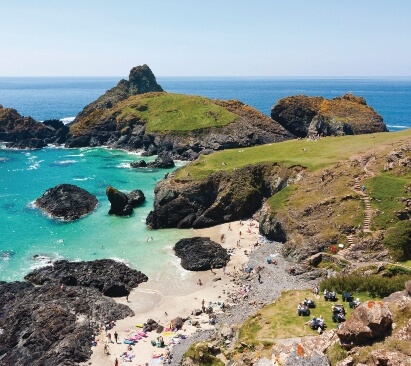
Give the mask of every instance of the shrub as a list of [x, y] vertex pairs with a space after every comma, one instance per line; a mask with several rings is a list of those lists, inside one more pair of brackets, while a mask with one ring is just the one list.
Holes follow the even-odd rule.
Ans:
[[398, 222], [395, 226], [389, 229], [388, 232], [383, 241], [384, 246], [388, 249], [392, 258], [396, 261], [406, 260], [411, 258], [411, 222], [407, 220]]
[[373, 275], [365, 277], [358, 275], [354, 275], [338, 276], [325, 279], [321, 282], [320, 286], [321, 292], [325, 289], [332, 289], [340, 293], [345, 291], [354, 292], [367, 292], [372, 297], [377, 297], [381, 298], [389, 295], [394, 292], [403, 290], [405, 282], [411, 279], [411, 275], [409, 274], [390, 277], [382, 277], [378, 275]]

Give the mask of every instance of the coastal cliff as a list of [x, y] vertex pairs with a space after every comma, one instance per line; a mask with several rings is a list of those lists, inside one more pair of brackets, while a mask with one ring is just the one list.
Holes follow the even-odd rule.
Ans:
[[271, 109], [271, 118], [277, 122], [294, 135], [301, 138], [309, 136], [321, 135], [326, 136], [351, 135], [364, 134], [388, 131], [386, 126], [383, 122], [383, 118], [367, 105], [364, 98], [355, 96], [351, 94], [346, 94], [342, 96], [334, 98], [330, 100], [322, 97], [292, 96], [279, 100], [275, 106]]
[[185, 228], [190, 227], [198, 228], [211, 226], [252, 216], [261, 206], [263, 201], [291, 182], [299, 179], [302, 168], [298, 166], [286, 169], [276, 164], [260, 164], [241, 168], [231, 172], [221, 171], [213, 173], [200, 180], [189, 180], [176, 179], [172, 176], [158, 183], [155, 189], [155, 195], [154, 210], [149, 213], [146, 221], [148, 226], [154, 229], [173, 227]]
[[260, 233], [270, 239], [284, 243], [282, 254], [302, 266], [297, 268], [298, 273], [307, 271], [310, 266], [316, 266], [321, 262], [337, 262], [337, 266], [349, 268], [348, 263], [403, 260], [411, 257], [406, 244], [411, 232], [409, 220], [411, 203], [409, 182], [411, 167], [410, 157], [411, 145], [406, 142], [411, 132], [407, 130], [397, 133], [323, 138], [319, 140], [292, 141], [240, 150], [228, 150], [203, 157], [178, 170], [156, 186], [154, 210], [147, 216], [147, 225], [152, 228], [179, 227], [204, 227], [258, 215], [260, 223]]
[[68, 131], [68, 127], [61, 122], [56, 120], [50, 120], [43, 123], [35, 121], [33, 118], [21, 116], [15, 109], [5, 108], [0, 105], [0, 141], [6, 142], [8, 147], [22, 149], [30, 148], [31, 149], [43, 148], [49, 144], [60, 144], [65, 142]]

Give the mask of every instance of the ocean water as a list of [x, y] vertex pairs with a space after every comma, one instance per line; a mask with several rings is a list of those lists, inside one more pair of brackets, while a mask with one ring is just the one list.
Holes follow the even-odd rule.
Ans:
[[[152, 281], [163, 282], [172, 294], [177, 289], [184, 291], [187, 278], [194, 275], [181, 269], [177, 258], [173, 255], [172, 247], [178, 239], [192, 234], [191, 230], [168, 230], [148, 231], [145, 226], [145, 219], [153, 205], [155, 184], [164, 177], [168, 170], [130, 169], [128, 163], [141, 158], [135, 154], [101, 148], [75, 149], [48, 148], [34, 151], [17, 151], [0, 149], [0, 280], [21, 280], [26, 273], [52, 259], [89, 260], [101, 258], [115, 258], [123, 261], [147, 274]], [[223, 99], [238, 99], [269, 115], [271, 107], [282, 97], [300, 94], [334, 97], [350, 92], [365, 97], [368, 104], [381, 114], [391, 131], [411, 127], [411, 79], [321, 79], [205, 78], [176, 78], [158, 77], [158, 81], [164, 89], [171, 92], [202, 95], [207, 97]], [[69, 121], [88, 104], [117, 83], [120, 77], [104, 78], [0, 78], [0, 105], [17, 109], [23, 115], [29, 115], [38, 120], [57, 118]], [[48, 189], [60, 183], [71, 183], [86, 189], [97, 196], [99, 204], [95, 212], [78, 221], [69, 223], [51, 219], [32, 206], [32, 202]], [[104, 191], [108, 185], [127, 191], [141, 188], [148, 199], [143, 207], [137, 208], [130, 218], [121, 218], [107, 215], [110, 206]], [[147, 237], [154, 239], [147, 241]]]

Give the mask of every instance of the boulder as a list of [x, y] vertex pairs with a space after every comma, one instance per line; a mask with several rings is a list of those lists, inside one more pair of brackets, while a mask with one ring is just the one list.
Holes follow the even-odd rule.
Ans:
[[350, 317], [337, 332], [339, 338], [342, 345], [346, 345], [350, 347], [354, 345], [360, 345], [365, 344], [372, 340], [378, 339], [385, 336], [391, 328], [392, 322], [392, 315], [387, 305], [380, 301], [367, 301], [356, 308]]
[[180, 317], [178, 317], [170, 321], [171, 328], [172, 330], [176, 329], [178, 330], [182, 329], [184, 322], [184, 320]]
[[133, 168], [143, 168], [147, 167], [147, 163], [143, 160], [138, 160], [140, 161], [135, 161], [130, 163], [130, 167]]
[[174, 248], [176, 255], [181, 258], [181, 265], [185, 270], [200, 271], [208, 270], [212, 268], [221, 268], [227, 265], [230, 258], [226, 249], [221, 246], [220, 244], [216, 243], [209, 238], [196, 237], [179, 240], [175, 245]]
[[51, 284], [64, 284], [68, 286], [80, 286], [96, 288], [106, 296], [115, 297], [127, 296], [132, 288], [137, 287], [139, 284], [148, 280], [147, 276], [141, 272], [130, 268], [123, 263], [108, 259], [80, 262], [70, 262], [65, 260], [55, 261], [51, 266], [47, 266], [36, 269], [25, 276], [25, 280], [36, 285]]
[[365, 99], [361, 97], [357, 97], [351, 94], [348, 94], [329, 100], [322, 97], [309, 97], [304, 95], [287, 97], [279, 100], [275, 106], [271, 109], [271, 118], [293, 134], [299, 137], [303, 137], [320, 135], [330, 136], [347, 135], [380, 132], [387, 132], [388, 130], [383, 121], [382, 117], [366, 104]]
[[111, 207], [108, 214], [112, 215], [123, 216], [128, 216], [132, 214], [133, 208], [131, 204], [129, 204], [129, 200], [127, 194], [120, 191], [113, 187], [110, 186], [106, 188], [106, 194], [111, 204]]
[[38, 207], [54, 218], [62, 219], [68, 221], [72, 221], [81, 218], [94, 210], [97, 205], [98, 201], [96, 197], [85, 190], [77, 186], [69, 184], [60, 184], [55, 187], [48, 189], [44, 194], [35, 201], [35, 206]]
[[139, 206], [145, 201], [145, 197], [144, 193], [140, 190], [133, 190], [127, 195], [129, 204], [134, 208]]
[[151, 162], [147, 164], [148, 167], [159, 168], [164, 169], [173, 168], [175, 165], [173, 160], [169, 154], [165, 153], [162, 153], [158, 155], [154, 162]]
[[92, 354], [91, 343], [98, 331], [98, 324], [134, 315], [133, 311], [125, 305], [116, 303], [113, 299], [104, 296], [94, 288], [78, 287], [67, 287], [63, 290], [58, 286], [53, 284], [41, 286], [34, 286], [30, 284], [19, 282], [6, 283], [0, 282], [0, 364], [5, 365], [29, 366], [36, 365], [57, 365], [74, 366], [88, 360]]
[[133, 212], [133, 208], [134, 208], [140, 205], [145, 201], [145, 197], [144, 193], [140, 190], [134, 190], [127, 194], [116, 189], [116, 188], [110, 186], [106, 188], [106, 194], [111, 204], [111, 207], [109, 211], [109, 215], [126, 216], [130, 216]]

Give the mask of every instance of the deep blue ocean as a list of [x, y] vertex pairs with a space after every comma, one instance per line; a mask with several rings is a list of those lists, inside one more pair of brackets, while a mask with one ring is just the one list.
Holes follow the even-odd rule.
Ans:
[[[191, 275], [180, 268], [177, 258], [173, 256], [172, 247], [178, 239], [192, 234], [186, 231], [176, 230], [148, 231], [145, 227], [145, 218], [153, 205], [154, 187], [167, 171], [161, 170], [133, 170], [129, 168], [130, 161], [139, 159], [139, 155], [100, 148], [78, 149], [48, 148], [34, 151], [16, 151], [0, 149], [0, 280], [20, 280], [31, 269], [57, 258], [76, 260], [88, 260], [100, 258], [117, 258], [146, 273], [150, 279], [169, 283], [170, 291], [176, 291], [176, 286], [184, 286], [184, 278]], [[349, 92], [365, 98], [368, 104], [381, 114], [390, 131], [411, 127], [411, 79], [322, 79], [248, 78], [190, 78], [158, 77], [157, 80], [164, 90], [177, 93], [193, 94], [220, 99], [238, 99], [269, 115], [271, 107], [281, 98], [292, 95], [324, 96], [328, 98], [342, 95]], [[0, 78], [0, 105], [14, 108], [21, 114], [40, 121], [55, 118], [69, 121], [87, 105], [110, 88], [116, 85], [120, 77], [100, 78]], [[40, 196], [47, 189], [60, 183], [71, 183], [86, 189], [97, 196], [99, 203], [97, 210], [90, 215], [76, 222], [69, 223], [52, 220], [31, 206], [31, 202]], [[108, 216], [109, 205], [104, 191], [109, 184], [121, 190], [142, 189], [148, 199], [143, 208], [138, 208], [130, 219]], [[152, 241], [147, 242], [146, 237], [153, 237]]]

